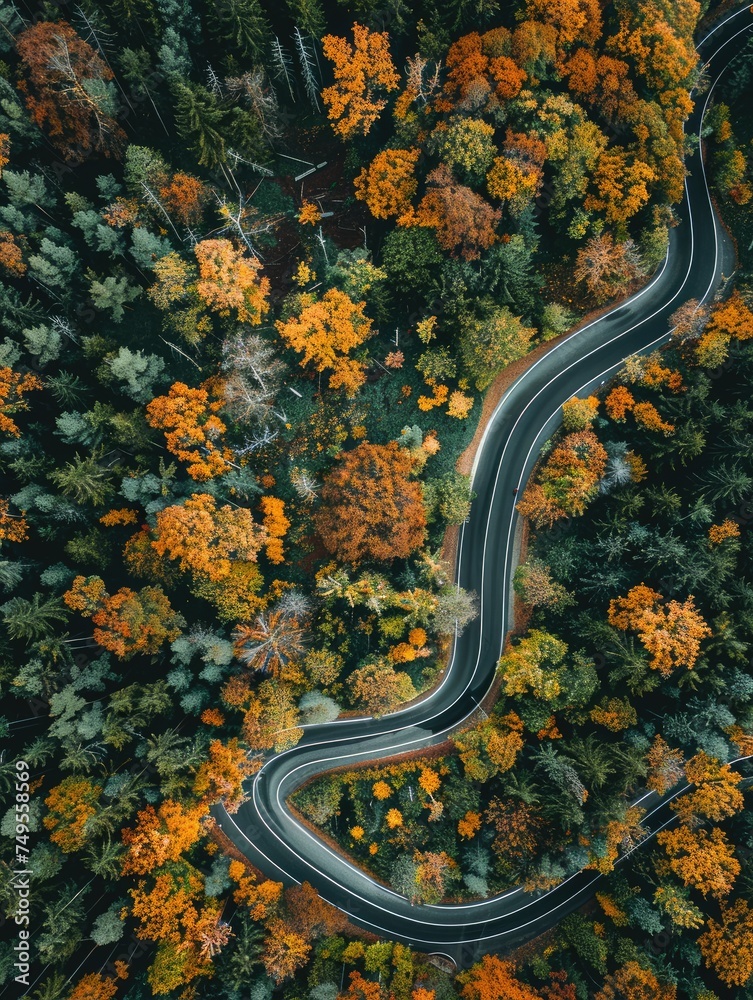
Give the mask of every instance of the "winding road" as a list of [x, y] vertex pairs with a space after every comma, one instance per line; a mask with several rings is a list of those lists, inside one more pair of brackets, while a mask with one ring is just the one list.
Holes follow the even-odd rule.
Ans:
[[[715, 217], [697, 138], [714, 86], [745, 41], [753, 20], [749, 7], [727, 15], [703, 40], [698, 49], [708, 64], [709, 89], [698, 96], [686, 130], [694, 136], [679, 226], [672, 231], [667, 259], [648, 285], [633, 297], [557, 344], [518, 378], [499, 403], [485, 431], [472, 472], [477, 497], [460, 537], [456, 581], [479, 595], [480, 615], [454, 644], [452, 658], [440, 684], [422, 701], [382, 718], [347, 719], [305, 728], [301, 742], [293, 749], [272, 757], [250, 782], [249, 799], [233, 817], [220, 806], [213, 811], [224, 832], [246, 856], [268, 876], [291, 884], [306, 880], [361, 927], [428, 952], [444, 954], [463, 968], [487, 951], [511, 947], [542, 932], [590, 897], [600, 876], [592, 871], [578, 872], [548, 892], [528, 893], [520, 887], [483, 901], [459, 905], [416, 906], [366, 875], [297, 821], [286, 808], [286, 798], [305, 781], [332, 768], [381, 758], [438, 744], [472, 714], [491, 686], [510, 620], [511, 581], [516, 561], [515, 533], [519, 523], [512, 489], [527, 480], [542, 444], [559, 425], [563, 401], [594, 388], [614, 374], [628, 355], [649, 350], [668, 338], [669, 317], [687, 298], [709, 299], [734, 267], [733, 247]], [[652, 835], [672, 820], [668, 802], [649, 792], [638, 801], [646, 811], [644, 823]]]

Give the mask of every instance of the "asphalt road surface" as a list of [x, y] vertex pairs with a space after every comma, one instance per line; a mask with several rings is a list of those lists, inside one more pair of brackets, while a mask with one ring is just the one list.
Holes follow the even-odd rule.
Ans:
[[[475, 710], [490, 687], [510, 619], [511, 581], [516, 559], [515, 533], [519, 520], [513, 488], [525, 485], [540, 448], [560, 423], [561, 403], [610, 379], [628, 355], [648, 351], [669, 337], [669, 316], [687, 299], [709, 300], [734, 268], [733, 250], [714, 213], [698, 143], [694, 137], [687, 165], [686, 198], [679, 211], [681, 224], [672, 231], [667, 259], [643, 291], [555, 346], [515, 382], [502, 399], [487, 428], [474, 466], [473, 487], [478, 495], [460, 537], [457, 582], [480, 595], [480, 614], [455, 644], [451, 663], [440, 684], [427, 698], [409, 708], [378, 719], [360, 718], [307, 727], [297, 748], [272, 757], [250, 783], [248, 801], [231, 817], [219, 806], [214, 812], [224, 832], [267, 876], [291, 884], [307, 880], [360, 926], [428, 952], [444, 954], [466, 967], [486, 951], [513, 946], [542, 932], [591, 896], [600, 877], [593, 871], [578, 872], [549, 892], [528, 893], [520, 887], [484, 901], [460, 905], [416, 905], [365, 875], [291, 816], [284, 801], [304, 780], [335, 767], [366, 762], [439, 743]], [[727, 16], [700, 44], [701, 57], [707, 60], [710, 88], [695, 97], [695, 107], [685, 131], [696, 137], [715, 85], [749, 36], [753, 18], [748, 7]], [[650, 793], [638, 801], [646, 810], [645, 825], [652, 835], [672, 820], [668, 802]]]

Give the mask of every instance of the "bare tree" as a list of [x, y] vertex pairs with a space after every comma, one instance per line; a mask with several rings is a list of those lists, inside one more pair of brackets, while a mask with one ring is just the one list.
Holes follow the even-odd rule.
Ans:
[[293, 487], [299, 497], [306, 503], [313, 503], [317, 498], [321, 485], [309, 471], [303, 468], [294, 467], [290, 473], [290, 480]]
[[297, 25], [294, 29], [294, 42], [298, 55], [306, 93], [312, 105], [316, 111], [320, 111], [319, 98], [320, 85], [316, 75], [316, 59], [312, 40], [301, 34]]
[[678, 308], [669, 318], [670, 329], [675, 340], [683, 342], [689, 340], [698, 338], [702, 333], [708, 319], [710, 311], [709, 306], [703, 305], [696, 299], [690, 299]]
[[257, 68], [238, 77], [227, 78], [225, 81], [230, 95], [236, 98], [245, 98], [259, 122], [265, 135], [270, 139], [278, 139], [283, 132], [279, 118], [279, 106], [276, 94], [271, 86], [263, 69]]
[[[69, 102], [84, 107], [93, 116], [99, 135], [99, 144], [105, 147], [119, 129], [117, 123], [106, 110], [108, 99], [107, 91], [94, 89], [95, 80], [88, 81], [84, 78], [79, 79], [77, 74], [66, 38], [57, 34], [54, 37], [55, 48], [48, 63], [48, 68], [60, 74], [62, 86], [61, 91]], [[89, 81], [90, 87], [85, 86]]]
[[279, 390], [285, 366], [279, 358], [273, 345], [258, 334], [250, 334], [246, 327], [224, 341], [222, 370], [225, 377], [224, 390], [226, 407], [233, 418], [244, 423], [253, 422], [263, 425], [275, 414], [274, 400]]
[[292, 57], [289, 54], [281, 45], [278, 38], [275, 35], [272, 45], [272, 60], [275, 68], [274, 73], [274, 79], [284, 81], [290, 94], [291, 100], [295, 101], [293, 86], [293, 78], [294, 74]]
[[433, 64], [433, 70], [429, 69], [429, 62], [418, 54], [408, 58], [406, 64], [407, 89], [415, 95], [414, 100], [425, 106], [440, 86], [441, 61]]

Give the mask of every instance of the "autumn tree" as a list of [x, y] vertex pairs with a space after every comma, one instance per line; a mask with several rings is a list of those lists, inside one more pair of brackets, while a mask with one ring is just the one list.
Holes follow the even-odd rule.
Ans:
[[266, 540], [266, 530], [254, 521], [248, 508], [226, 505], [218, 507], [215, 498], [207, 494], [192, 494], [183, 504], [168, 506], [156, 514], [156, 531], [152, 546], [157, 553], [177, 562], [181, 570], [205, 577], [215, 583], [230, 577], [234, 562], [255, 562], [259, 550]]
[[170, 252], [156, 261], [153, 268], [156, 280], [147, 292], [148, 297], [164, 315], [163, 323], [166, 328], [177, 333], [189, 343], [194, 344], [199, 342], [208, 334], [212, 327], [211, 320], [206, 311], [206, 305], [197, 293], [197, 268], [181, 258], [177, 252]]
[[741, 869], [740, 862], [735, 858], [733, 845], [729, 843], [727, 836], [720, 828], [692, 830], [684, 825], [671, 830], [664, 830], [657, 835], [657, 841], [664, 848], [669, 859], [669, 867], [682, 881], [685, 885], [695, 889], [705, 896], [710, 893], [719, 898], [729, 894]]
[[308, 941], [315, 940], [343, 932], [348, 926], [347, 916], [341, 911], [324, 900], [310, 883], [305, 881], [299, 885], [286, 889], [284, 895], [285, 908], [288, 914], [288, 922], [292, 930]]
[[679, 667], [693, 668], [700, 653], [701, 640], [711, 635], [711, 630], [695, 607], [693, 597], [688, 597], [683, 603], [673, 600], [668, 602], [657, 592], [642, 584], [631, 589], [626, 597], [610, 600], [608, 612], [609, 623], [622, 631], [634, 631], [650, 655], [649, 666], [666, 677]]
[[592, 431], [581, 431], [567, 436], [553, 449], [534, 483], [527, 486], [522, 499], [518, 504], [519, 513], [530, 518], [537, 527], [550, 526], [563, 517], [580, 515], [596, 494], [599, 482], [606, 471], [607, 461], [607, 452]]
[[456, 862], [443, 851], [431, 851], [421, 852], [417, 851], [414, 855], [414, 860], [416, 864], [416, 888], [414, 900], [426, 903], [438, 903], [445, 897], [448, 886], [460, 879], [460, 873]]
[[301, 295], [301, 311], [287, 320], [278, 320], [275, 325], [283, 341], [290, 347], [302, 354], [301, 365], [312, 364], [319, 373], [330, 369], [329, 388], [343, 388], [348, 395], [354, 395], [365, 380], [364, 363], [348, 356], [372, 334], [371, 320], [364, 315], [365, 302], [355, 303], [347, 294], [336, 288], [330, 288], [320, 300], [311, 294]]
[[145, 875], [162, 866], [169, 861], [176, 861], [198, 841], [202, 833], [201, 820], [204, 810], [200, 808], [187, 808], [175, 801], [167, 799], [156, 809], [150, 804], [137, 814], [135, 827], [124, 829], [122, 839], [127, 848], [122, 867], [123, 874], [134, 874]]
[[19, 88], [24, 95], [27, 107], [34, 122], [47, 133], [51, 141], [67, 160], [81, 160], [90, 154], [118, 155], [124, 144], [125, 135], [114, 117], [115, 92], [112, 86], [113, 72], [96, 51], [65, 21], [39, 21], [16, 36], [16, 47], [23, 64]]
[[124, 660], [140, 653], [150, 655], [157, 653], [165, 642], [174, 641], [180, 634], [185, 622], [182, 616], [173, 609], [168, 598], [159, 586], [147, 586], [136, 592], [124, 586], [112, 595], [108, 594], [103, 580], [97, 576], [77, 576], [63, 598], [68, 607], [93, 620], [94, 627], [93, 638], [100, 645]]
[[0, 542], [5, 541], [18, 543], [27, 539], [28, 535], [28, 525], [23, 514], [11, 514], [9, 502], [5, 498], [0, 498]]
[[322, 96], [335, 132], [345, 141], [357, 135], [367, 135], [387, 103], [382, 95], [398, 89], [399, 79], [389, 52], [389, 40], [386, 32], [373, 32], [356, 22], [353, 26], [353, 44], [340, 37], [326, 34], [322, 40], [323, 53], [333, 65], [335, 84], [322, 90]]
[[246, 666], [260, 673], [278, 677], [284, 674], [286, 666], [294, 663], [305, 655], [307, 642], [307, 635], [305, 627], [305, 616], [290, 612], [282, 606], [261, 613], [251, 625], [239, 624], [233, 632], [236, 657]]
[[465, 1000], [498, 1000], [503, 997], [507, 1000], [541, 1000], [541, 994], [517, 978], [515, 966], [511, 962], [506, 961], [495, 955], [484, 955], [481, 961], [465, 972], [459, 973], [457, 980], [462, 986], [460, 994]]
[[463, 36], [451, 45], [446, 56], [447, 76], [444, 89], [446, 94], [455, 101], [472, 101], [475, 106], [483, 106], [485, 110], [493, 111], [502, 103], [518, 96], [526, 80], [527, 72], [512, 57], [511, 34], [506, 28], [499, 27], [482, 34], [472, 32]]
[[738, 786], [743, 778], [729, 766], [701, 751], [685, 763], [685, 778], [695, 787], [672, 803], [672, 808], [679, 816], [681, 821], [691, 826], [696, 826], [706, 820], [718, 823], [743, 809], [744, 805], [743, 795]]
[[496, 837], [492, 844], [492, 848], [499, 857], [526, 860], [531, 858], [536, 852], [542, 830], [542, 819], [534, 806], [517, 800], [510, 799], [504, 800], [495, 796], [490, 801], [485, 814], [486, 821], [491, 824], [496, 832]]
[[115, 979], [105, 977], [97, 973], [90, 973], [83, 976], [76, 984], [68, 996], [67, 1000], [112, 1000], [117, 992], [118, 984]]
[[636, 73], [643, 78], [651, 89], [665, 91], [688, 83], [697, 61], [693, 38], [701, 7], [696, 0], [680, 0], [672, 5], [672, 16], [668, 18], [662, 5], [653, 3], [637, 6], [625, 3], [618, 7], [619, 30], [609, 38], [609, 49], [631, 61]]
[[714, 306], [695, 346], [696, 362], [704, 367], [715, 368], [724, 363], [728, 356], [730, 343], [734, 339], [744, 341], [753, 337], [753, 312], [739, 293], [735, 291], [729, 299]]
[[626, 998], [633, 1000], [675, 1000], [677, 993], [677, 989], [674, 983], [661, 983], [652, 970], [632, 960], [627, 962], [606, 978], [602, 988], [594, 995], [594, 1000], [622, 1000]]
[[649, 769], [648, 777], [646, 783], [647, 788], [663, 795], [677, 784], [684, 775], [684, 756], [681, 750], [671, 748], [661, 736], [657, 734], [646, 756]]
[[379, 716], [395, 710], [399, 705], [415, 697], [416, 692], [409, 675], [395, 670], [393, 666], [385, 660], [373, 656], [369, 662], [354, 670], [347, 679], [353, 701], [358, 707], [374, 716]]
[[697, 929], [704, 924], [704, 916], [702, 912], [689, 898], [690, 894], [688, 888], [670, 884], [659, 885], [654, 894], [654, 901], [662, 913], [668, 917], [674, 927], [690, 929]]
[[66, 853], [79, 850], [85, 845], [88, 838], [87, 821], [96, 815], [102, 787], [85, 777], [71, 776], [65, 778], [51, 790], [45, 801], [48, 812], [43, 819], [44, 827], [50, 831], [50, 841], [58, 846]]
[[578, 250], [574, 275], [576, 281], [585, 283], [587, 289], [596, 302], [603, 302], [615, 296], [622, 289], [641, 274], [641, 265], [637, 250], [632, 240], [628, 239], [617, 243], [609, 232], [589, 239], [583, 247]]
[[712, 969], [718, 978], [729, 987], [737, 986], [742, 987], [748, 982], [753, 974], [753, 911], [745, 898], [739, 898], [729, 905], [721, 904], [721, 923], [710, 917], [705, 933], [699, 937], [698, 944], [707, 967]]
[[273, 749], [277, 753], [297, 744], [302, 734], [299, 724], [300, 715], [290, 685], [271, 679], [262, 682], [251, 697], [245, 712], [243, 722], [243, 738], [252, 749], [262, 751]]
[[194, 389], [181, 382], [176, 382], [171, 387], [167, 395], [155, 397], [147, 406], [146, 413], [149, 424], [164, 431], [168, 450], [182, 461], [189, 462], [187, 472], [194, 480], [203, 481], [229, 471], [231, 452], [222, 443], [222, 437], [226, 430], [226, 426], [217, 414], [224, 402], [221, 394], [217, 396], [217, 386], [209, 381]]
[[458, 182], [446, 164], [441, 164], [427, 175], [427, 190], [412, 217], [404, 216], [401, 221], [403, 225], [411, 224], [434, 228], [438, 244], [448, 251], [457, 252], [466, 260], [478, 259], [482, 251], [488, 249], [497, 239], [496, 228], [501, 216], [500, 209], [494, 209], [479, 195], [466, 186]]
[[7, 231], [0, 231], [0, 267], [13, 277], [23, 277], [26, 273], [28, 268], [23, 259], [22, 247], [17, 243], [13, 234]]
[[264, 921], [269, 919], [277, 913], [282, 896], [283, 888], [282, 883], [262, 878], [260, 874], [253, 869], [248, 862], [237, 860], [231, 860], [228, 871], [229, 877], [237, 886], [233, 893], [233, 900], [238, 904], [244, 904], [249, 907], [250, 915], [254, 921]]
[[515, 712], [509, 712], [504, 717], [492, 716], [463, 732], [452, 737], [452, 741], [459, 752], [459, 757], [464, 767], [464, 773], [469, 780], [485, 782], [496, 775], [506, 772], [512, 768], [524, 744], [522, 736], [523, 722]]
[[599, 401], [594, 395], [584, 398], [573, 397], [563, 404], [563, 427], [570, 432], [581, 431], [590, 429], [598, 413]]
[[604, 402], [606, 412], [609, 418], [617, 422], [624, 422], [626, 418], [626, 414], [631, 411], [636, 402], [634, 396], [626, 386], [617, 386], [609, 392]]
[[202, 182], [191, 175], [181, 172], [176, 172], [167, 184], [163, 185], [159, 190], [159, 197], [173, 216], [183, 225], [188, 227], [198, 225], [202, 218], [205, 207], [209, 199], [209, 192]]
[[368, 167], [363, 169], [354, 181], [355, 197], [366, 203], [371, 213], [375, 218], [384, 219], [394, 216], [401, 216], [409, 210], [411, 200], [417, 191], [418, 183], [415, 175], [420, 152], [417, 148], [410, 149], [389, 149], [379, 152]]
[[312, 948], [301, 935], [297, 933], [283, 920], [275, 917], [268, 925], [268, 933], [262, 958], [263, 965], [267, 974], [275, 983], [279, 983], [293, 976], [295, 972], [305, 964]]
[[211, 310], [223, 317], [230, 317], [241, 323], [259, 325], [268, 308], [267, 299], [270, 288], [269, 278], [258, 276], [262, 266], [258, 260], [247, 255], [226, 239], [208, 239], [195, 244], [194, 250], [199, 272], [196, 290], [201, 301]]
[[596, 191], [586, 197], [584, 204], [585, 210], [603, 212], [606, 220], [610, 224], [624, 224], [642, 208], [649, 201], [650, 193], [649, 184], [657, 178], [653, 168], [635, 156], [620, 149], [611, 148], [602, 152], [597, 163], [593, 178], [593, 185]]
[[193, 793], [199, 797], [202, 807], [221, 801], [229, 813], [235, 813], [245, 800], [243, 782], [253, 770], [245, 751], [240, 747], [238, 738], [233, 738], [226, 743], [219, 740], [212, 740], [209, 745], [207, 759], [200, 764], [193, 782]]
[[562, 663], [567, 652], [567, 645], [556, 637], [541, 629], [533, 629], [514, 646], [505, 653], [500, 660], [498, 668], [508, 696], [518, 696], [530, 692], [535, 697], [549, 702], [559, 695], [561, 688], [558, 668]]
[[552, 25], [557, 32], [558, 46], [563, 52], [578, 42], [590, 46], [594, 45], [600, 40], [602, 32], [602, 13], [598, 0], [527, 0], [526, 11], [528, 18]]
[[16, 413], [28, 410], [29, 406], [24, 397], [28, 392], [42, 388], [42, 382], [36, 375], [29, 373], [23, 375], [8, 367], [0, 367], [0, 432], [7, 434], [16, 438], [20, 436], [20, 430], [13, 417]]
[[455, 115], [436, 129], [430, 138], [430, 146], [434, 148], [442, 163], [447, 165], [455, 176], [467, 183], [473, 185], [480, 183], [484, 178], [490, 166], [497, 148], [494, 141], [495, 130], [493, 126], [479, 118], [470, 118], [464, 115]]
[[259, 503], [263, 512], [263, 523], [268, 535], [268, 540], [265, 547], [266, 556], [273, 564], [280, 564], [284, 562], [284, 553], [282, 541], [290, 526], [290, 521], [284, 513], [285, 505], [281, 499], [271, 496], [264, 496]]
[[550, 567], [541, 560], [531, 556], [526, 562], [519, 565], [514, 575], [514, 587], [515, 591], [525, 603], [535, 607], [563, 608], [572, 603], [573, 598], [564, 587], [552, 578]]
[[322, 507], [314, 518], [317, 528], [327, 549], [341, 561], [355, 564], [367, 560], [386, 561], [396, 558], [406, 558], [423, 543], [426, 520], [420, 485], [409, 478], [413, 470], [413, 460], [407, 451], [393, 442], [383, 445], [364, 442], [342, 456], [339, 462], [329, 473], [322, 488]]

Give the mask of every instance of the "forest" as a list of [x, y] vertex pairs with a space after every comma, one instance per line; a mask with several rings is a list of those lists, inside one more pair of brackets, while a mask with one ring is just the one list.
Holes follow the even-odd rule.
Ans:
[[[313, 1000], [712, 1000], [753, 997], [753, 886], [744, 865], [753, 847], [746, 769], [734, 761], [753, 752], [753, 586], [751, 580], [753, 311], [753, 128], [746, 113], [753, 49], [746, 47], [715, 93], [704, 136], [717, 203], [738, 247], [738, 269], [716, 302], [678, 304], [667, 349], [634, 357], [597, 395], [571, 399], [517, 506], [531, 529], [515, 580], [518, 626], [499, 664], [495, 704], [434, 754], [325, 775], [296, 792], [290, 807], [363, 868], [418, 904], [485, 898], [519, 883], [543, 891], [584, 867], [604, 874], [604, 891], [533, 943], [452, 974], [418, 951], [361, 930], [305, 883], [291, 888], [258, 870], [223, 836], [209, 810], [238, 811], [249, 779], [273, 755], [296, 745], [306, 724], [390, 713], [433, 689], [447, 664], [454, 636], [477, 617], [477, 596], [454, 585], [452, 535], [470, 513], [474, 493], [460, 457], [473, 442], [485, 406], [536, 353], [649, 280], [664, 260], [684, 188], [685, 122], [706, 83], [694, 41], [725, 5], [695, 0], [452, 0], [284, 0], [0, 0], [0, 797], [0, 994], [42, 1000], [144, 1000], [148, 997]], [[669, 793], [682, 778], [695, 788], [675, 802], [678, 822], [618, 869], [616, 859], [644, 837], [635, 792]], [[17, 968], [19, 865], [29, 869], [28, 970]]]

